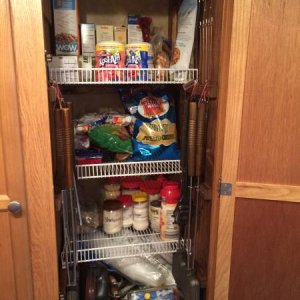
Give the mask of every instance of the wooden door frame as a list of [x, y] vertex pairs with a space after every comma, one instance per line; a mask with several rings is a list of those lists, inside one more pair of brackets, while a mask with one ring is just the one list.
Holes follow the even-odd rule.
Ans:
[[21, 146], [23, 153], [24, 176], [27, 204], [26, 210], [29, 233], [29, 244], [31, 255], [31, 260], [33, 291], [33, 299], [41, 299], [54, 300], [58, 299], [58, 265], [56, 251], [55, 216], [52, 171], [50, 136], [47, 91], [47, 83], [44, 50], [44, 43], [42, 13], [41, 0], [9, 0], [10, 11], [6, 20], [10, 19], [12, 30], [13, 53], [15, 64], [16, 79], [15, 84], [18, 100], [18, 113], [20, 118]]
[[[242, 116], [243, 100], [246, 66], [251, 6], [251, 0], [240, 1], [224, 0], [223, 5], [220, 65], [218, 103], [218, 114], [215, 156], [214, 179], [212, 199], [212, 209], [210, 243], [207, 295], [207, 299], [223, 300], [228, 299], [229, 291], [230, 269], [234, 214], [236, 194], [236, 184]], [[232, 194], [229, 196], [219, 196], [218, 190], [219, 186], [219, 181], [232, 183]]]

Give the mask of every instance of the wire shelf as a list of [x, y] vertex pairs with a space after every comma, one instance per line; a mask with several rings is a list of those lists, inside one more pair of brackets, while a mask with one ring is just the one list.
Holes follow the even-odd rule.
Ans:
[[54, 80], [59, 84], [77, 85], [86, 84], [96, 85], [119, 84], [182, 84], [192, 80], [198, 79], [198, 69], [156, 69], [152, 68], [146, 69], [138, 69], [120, 68], [116, 69], [110, 68], [49, 68], [49, 79]]
[[[79, 263], [121, 258], [155, 254], [172, 253], [176, 252], [180, 246], [190, 250], [190, 241], [180, 240], [180, 244], [178, 240], [161, 240], [159, 234], [160, 233], [154, 233], [149, 229], [142, 231], [138, 231], [127, 229], [123, 229], [120, 233], [112, 235], [108, 235], [99, 230], [91, 233], [81, 233], [77, 239], [77, 262]], [[63, 252], [62, 257], [63, 265], [67, 263], [72, 263], [74, 259], [73, 252], [69, 251], [70, 252]]]
[[181, 173], [180, 160], [159, 160], [155, 161], [146, 161], [114, 163], [91, 164], [85, 165], [76, 165], [78, 179], [104, 178], [110, 177], [133, 176], [151, 175], [166, 174], [172, 174]]

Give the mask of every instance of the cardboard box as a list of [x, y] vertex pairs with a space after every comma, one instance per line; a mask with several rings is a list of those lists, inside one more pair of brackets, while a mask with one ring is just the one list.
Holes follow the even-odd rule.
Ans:
[[114, 30], [113, 26], [109, 25], [96, 25], [96, 39], [97, 43], [99, 43], [105, 41], [113, 41], [114, 39]]
[[95, 32], [95, 24], [82, 24], [80, 25], [81, 31], [81, 39], [82, 55], [85, 56], [95, 56], [95, 47], [96, 43]]
[[78, 20], [77, 4], [77, 0], [53, 0], [54, 27], [55, 35], [55, 41], [56, 55], [78, 55], [80, 46], [79, 43]]
[[[54, 68], [64, 68], [71, 69], [78, 68], [78, 57], [76, 56], [52, 56], [52, 61], [48, 63], [48, 67], [51, 69]], [[58, 81], [59, 82], [72, 82], [77, 81], [79, 80], [78, 73], [76, 70], [72, 71], [73, 70], [63, 70], [65, 71], [60, 71], [56, 72], [56, 70], [53, 74], [57, 77], [49, 79], [54, 79]], [[50, 75], [52, 74], [50, 69]]]
[[114, 29], [114, 40], [117, 41], [121, 42], [122, 43], [127, 44], [127, 28], [123, 26], [115, 26]]
[[143, 42], [143, 40], [142, 31], [140, 27], [137, 23], [138, 19], [138, 17], [134, 16], [128, 16], [128, 44], [135, 43], [139, 43]]

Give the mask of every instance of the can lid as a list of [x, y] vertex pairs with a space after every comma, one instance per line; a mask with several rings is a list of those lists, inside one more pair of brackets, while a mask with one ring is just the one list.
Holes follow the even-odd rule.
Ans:
[[117, 210], [122, 209], [122, 205], [121, 201], [120, 201], [116, 199], [111, 199], [113, 200], [105, 200], [103, 203], [103, 210], [109, 211], [113, 211]]
[[122, 205], [124, 206], [128, 206], [132, 204], [133, 203], [132, 196], [130, 195], [120, 195], [116, 198], [120, 201], [121, 201]]
[[132, 177], [127, 177], [122, 180], [121, 183], [122, 188], [127, 189], [137, 189], [139, 188], [141, 183], [142, 183], [142, 180], [138, 177], [134, 177], [134, 176]]
[[143, 202], [147, 200], [147, 194], [143, 192], [137, 192], [133, 193], [133, 201], [136, 202]]
[[140, 187], [141, 191], [151, 195], [155, 194], [159, 194], [161, 189], [161, 183], [155, 180], [145, 180], [145, 181], [141, 183]]
[[161, 201], [159, 200], [154, 200], [150, 202], [150, 206], [158, 208], [161, 207]]

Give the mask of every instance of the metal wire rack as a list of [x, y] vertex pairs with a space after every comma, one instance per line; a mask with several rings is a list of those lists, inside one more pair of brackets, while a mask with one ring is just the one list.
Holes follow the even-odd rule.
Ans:
[[103, 178], [109, 177], [132, 176], [152, 175], [163, 174], [172, 174], [181, 173], [180, 160], [159, 160], [155, 161], [148, 161], [130, 162], [104, 163], [100, 164], [80, 165], [76, 165], [78, 179]]
[[[100, 230], [93, 232], [79, 234], [77, 238], [77, 262], [79, 263], [104, 260], [153, 254], [174, 253], [181, 247], [181, 248], [185, 247], [189, 252], [191, 245], [190, 241], [184, 240], [179, 241], [177, 240], [161, 240], [159, 233], [154, 233], [149, 229], [142, 231], [138, 231], [127, 229], [123, 229], [120, 233], [112, 235], [105, 234]], [[74, 259], [73, 250], [69, 251], [63, 251], [62, 256], [63, 265], [73, 263]]]
[[77, 85], [86, 84], [96, 85], [119, 84], [181, 84], [198, 79], [198, 69], [156, 69], [152, 68], [146, 69], [138, 69], [118, 68], [119, 69], [110, 68], [49, 68], [49, 79], [55, 81], [59, 84]]

